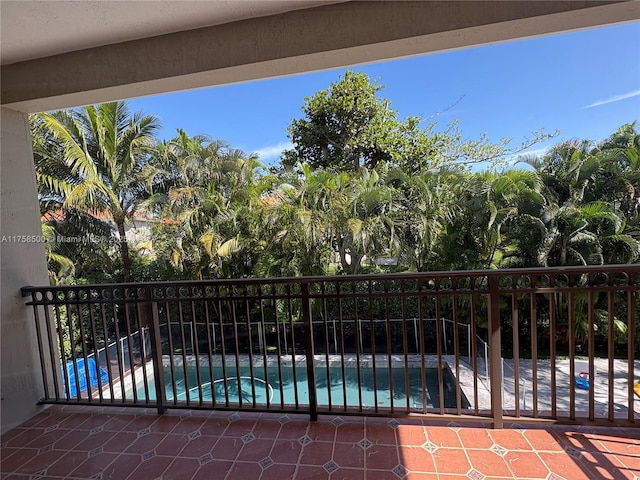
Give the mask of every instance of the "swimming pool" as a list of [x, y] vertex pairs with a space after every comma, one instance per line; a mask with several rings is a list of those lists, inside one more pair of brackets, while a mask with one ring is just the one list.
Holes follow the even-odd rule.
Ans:
[[[164, 367], [164, 376], [167, 400], [173, 404], [174, 399], [179, 402], [199, 402], [201, 393], [203, 402], [234, 403], [252, 404], [254, 399], [257, 405], [309, 405], [309, 395], [306, 368], [298, 366], [294, 369], [290, 366], [282, 366], [279, 372], [277, 367], [254, 368], [253, 375], [250, 368], [241, 366], [239, 370], [227, 365], [225, 373], [220, 366], [213, 369], [213, 383], [209, 367], [200, 367], [200, 388], [195, 366], [175, 367], [173, 377], [176, 387], [174, 392], [171, 367]], [[358, 376], [358, 369], [353, 367], [345, 368], [343, 377], [342, 367], [324, 367], [315, 367], [317, 406], [341, 405], [349, 407], [371, 407], [388, 408], [392, 406], [399, 408], [422, 409], [422, 393], [421, 368], [408, 368], [408, 390], [404, 368], [392, 368], [390, 376], [388, 368], [377, 367], [375, 371], [371, 368], [361, 368]], [[440, 407], [438, 373], [438, 368], [425, 368], [426, 399], [428, 408]], [[444, 408], [456, 408], [455, 376], [446, 366], [443, 370]], [[461, 390], [461, 409], [469, 408], [469, 401]], [[155, 389], [151, 380], [149, 390], [149, 400], [155, 399]], [[138, 388], [137, 393], [139, 399], [145, 398], [145, 388]]]

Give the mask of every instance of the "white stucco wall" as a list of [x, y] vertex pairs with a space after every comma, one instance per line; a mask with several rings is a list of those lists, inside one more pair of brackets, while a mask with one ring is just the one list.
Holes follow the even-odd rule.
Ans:
[[17, 236], [41, 236], [39, 208], [37, 197], [31, 144], [27, 115], [5, 108], [1, 108], [1, 147], [0, 162], [1, 196], [1, 226], [0, 237], [4, 238], [0, 245], [1, 283], [0, 348], [1, 370], [0, 397], [0, 430], [4, 432], [28, 419], [40, 409], [37, 402], [43, 395], [40, 367], [32, 307], [26, 306], [20, 292], [21, 287], [29, 285], [49, 285], [43, 243], [21, 241]]

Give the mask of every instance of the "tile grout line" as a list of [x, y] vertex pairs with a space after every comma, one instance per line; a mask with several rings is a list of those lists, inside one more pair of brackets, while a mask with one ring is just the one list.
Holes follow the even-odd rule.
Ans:
[[434, 475], [438, 476], [437, 472], [437, 468], [435, 460], [433, 454], [433, 452], [427, 450], [422, 447], [428, 442], [432, 443], [429, 438], [428, 433], [428, 428], [425, 424], [424, 426], [424, 421], [421, 421], [423, 436], [424, 434], [425, 441], [423, 444], [418, 447], [425, 451], [425, 453], [428, 453], [431, 459], [431, 461], [433, 465]]
[[[333, 426], [333, 443], [331, 453], [331, 458], [330, 462], [332, 462], [336, 465], [339, 467], [328, 475], [332, 477], [334, 472], [338, 471], [341, 468], [334, 459], [335, 451], [337, 440], [337, 427], [331, 422], [328, 423]], [[328, 463], [327, 461], [325, 464]]]
[[[549, 477], [549, 472], [554, 473], [548, 464], [542, 459], [541, 454], [548, 453], [558, 455], [571, 456], [562, 446], [567, 442], [567, 438], [571, 438], [571, 429], [566, 430], [569, 436], [563, 436], [555, 430], [551, 428], [544, 430], [550, 433], [552, 438], [562, 450], [554, 450], [538, 449], [534, 448], [533, 443], [525, 434], [527, 430], [518, 432], [525, 440], [524, 444], [530, 447], [521, 451], [532, 452], [536, 454], [536, 457], [546, 469], [547, 473], [547, 477]], [[611, 455], [621, 467], [614, 466], [617, 468], [627, 468], [621, 458], [626, 458], [623, 451], [614, 450], [610, 446], [606, 446], [596, 430], [593, 434], [585, 435], [594, 449], [589, 453]], [[124, 447], [124, 451], [114, 452], [102, 452], [105, 453], [114, 454], [114, 459], [101, 470], [103, 471], [113, 464], [114, 462], [119, 461], [126, 456], [139, 456], [139, 454], [130, 453], [126, 453], [127, 449], [138, 439], [132, 439], [130, 444]], [[465, 455], [471, 467], [473, 468], [469, 455], [471, 450], [486, 450], [484, 449], [466, 448], [464, 444], [459, 430], [455, 431], [457, 439], [460, 443], [462, 449], [465, 450]], [[161, 434], [163, 441], [169, 438], [173, 438], [178, 439], [183, 434], [172, 433], [180, 423], [179, 422], [167, 432], [148, 432]], [[134, 420], [130, 420], [127, 424], [121, 426], [119, 430], [110, 430], [107, 432], [115, 434], [110, 438], [103, 443], [111, 441], [116, 435], [124, 433], [135, 434], [135, 431], [124, 431]], [[49, 414], [31, 427], [25, 429], [25, 431], [36, 431], [42, 433], [44, 430], [36, 425], [41, 425], [49, 419], [51, 419]], [[400, 460], [402, 446], [400, 445], [399, 432], [395, 428], [394, 437], [396, 444], [396, 453]], [[338, 440], [338, 430], [335, 426], [333, 437], [333, 444], [331, 448], [331, 456], [332, 460], [336, 452], [336, 444]], [[217, 436], [215, 442], [212, 442], [212, 448], [225, 438], [231, 438], [223, 436], [229, 430], [231, 423], [224, 428], [223, 433]], [[277, 425], [277, 433], [275, 438], [273, 438], [274, 444], [269, 451], [272, 452], [276, 442], [283, 430], [287, 430], [283, 424]], [[301, 457], [304, 449], [301, 448], [295, 466], [294, 472], [299, 475], [299, 469], [301, 465]], [[177, 458], [187, 458], [181, 456], [185, 449], [186, 445], [180, 449], [180, 453], [174, 459], [164, 470], [163, 473], [167, 471]], [[10, 448], [16, 448], [16, 453], [20, 450], [33, 451], [35, 452], [42, 449], [37, 449], [26, 446], [24, 447], [7, 447]], [[368, 429], [366, 420], [363, 420], [362, 427], [364, 434], [363, 438], [367, 438]], [[80, 429], [70, 429], [68, 433], [75, 432], [86, 434], [92, 430]], [[251, 429], [251, 434], [257, 428], [260, 417], [256, 419], [251, 417], [254, 422]], [[69, 452], [73, 452], [75, 447], [58, 450], [64, 455]], [[230, 460], [231, 466], [237, 465], [238, 461], [239, 451], [234, 459]], [[305, 435], [308, 435], [311, 424], [307, 421], [304, 429]], [[145, 429], [151, 429], [153, 425], [156, 425], [159, 419], [155, 418]], [[426, 426], [422, 425], [426, 440], [430, 440]], [[522, 450], [514, 450], [505, 448], [505, 453], [517, 453]], [[495, 446], [496, 444], [490, 431], [485, 430]], [[78, 425], [80, 426], [88, 422], [91, 419], [87, 418]], [[267, 470], [263, 469], [260, 474], [260, 478], [266, 478], [263, 472]], [[38, 437], [38, 433], [37, 436], [26, 444], [32, 444]], [[509, 463], [505, 462], [509, 471], [513, 473]], [[363, 466], [366, 461], [366, 456], [363, 451]], [[586, 432], [582, 431], [575, 431], [576, 435], [579, 433], [583, 434]], [[155, 455], [159, 457], [171, 457], [167, 455]], [[438, 472], [434, 461], [434, 471]], [[75, 415], [72, 412], [68, 412], [69, 416]], [[102, 423], [106, 424], [110, 421], [106, 420]], [[624, 430], [621, 430], [621, 433], [628, 433]], [[366, 476], [366, 466], [363, 474]], [[73, 477], [73, 470], [69, 475]], [[109, 418], [112, 413], [106, 414]], [[259, 462], [252, 461], [251, 463], [255, 464]], [[204, 421], [205, 422], [210, 417], [206, 417]], [[62, 423], [66, 419], [60, 419]], [[79, 464], [74, 471], [81, 466]], [[138, 418], [144, 415], [137, 415]], [[193, 475], [197, 474], [198, 469]], [[58, 451], [56, 448], [52, 450]], [[371, 425], [375, 424], [372, 421]], [[569, 447], [572, 444], [568, 443]]]
[[[401, 462], [400, 448], [399, 441], [399, 434], [397, 426], [395, 427], [388, 423], [395, 419], [393, 416], [389, 421], [383, 424], [387, 427], [392, 429], [394, 437], [395, 443], [396, 458], [395, 465], [393, 465], [392, 472], [394, 474], [393, 469], [400, 465], [408, 472], [408, 468]], [[404, 476], [400, 478], [405, 478], [407, 475]]]
[[[297, 478], [300, 467], [300, 461], [301, 461], [305, 446], [300, 446], [302, 447], [300, 450], [297, 461], [296, 462], [296, 467], [294, 472], [293, 479]], [[307, 435], [309, 427], [309, 425], [307, 422], [307, 427], [305, 428], [303, 436]]]
[[527, 444], [532, 448], [532, 450], [536, 455], [536, 456], [547, 470], [547, 475], [544, 477], [547, 478], [553, 474], [560, 476], [560, 475], [551, 470], [551, 468], [542, 458], [538, 449], [537, 450], [529, 440], [525, 434], [526, 430], [523, 430], [520, 434], [524, 439]]
[[[454, 432], [461, 446], [462, 451], [463, 451], [468, 462], [470, 467], [469, 470], [463, 475], [468, 476], [469, 471], [473, 471], [475, 470], [477, 471], [472, 462], [470, 458], [462, 440], [462, 439], [459, 434], [459, 430], [454, 430], [450, 427], [448, 427], [450, 430]], [[434, 464], [435, 466], [435, 461]]]
[[[367, 450], [363, 448], [363, 461], [364, 479], [366, 480], [367, 476]], [[368, 424], [365, 417], [363, 421], [363, 439], [368, 439], [367, 432], [367, 426]]]
[[[241, 451], [244, 446], [244, 442], [243, 441], [243, 446], [237, 451], [233, 459], [230, 459], [231, 463], [231, 466], [227, 473], [226, 477], [225, 475], [225, 480], [229, 479], [229, 474], [230, 476], [232, 471], [233, 471], [236, 464], [236, 460], [238, 457]], [[236, 419], [230, 421], [229, 425], [226, 430], [225, 428], [225, 433], [233, 423], [234, 422], [242, 418], [240, 414]], [[235, 441], [239, 440], [242, 441], [242, 438], [232, 437], [236, 439]], [[221, 440], [219, 439], [216, 443], [216, 445]], [[212, 449], [214, 448], [216, 447], [212, 447]], [[253, 426], [252, 429], [253, 431]]]
[[[256, 420], [252, 429], [251, 431], [252, 435], [258, 424], [263, 418], [264, 414], [262, 413], [261, 413]], [[260, 480], [264, 474], [266, 470], [259, 464], [260, 460], [259, 459], [256, 463], [260, 466], [261, 470], [261, 472], [257, 480]], [[270, 459], [271, 452], [273, 449], [274, 444], [275, 446], [275, 438], [274, 440], [268, 455]]]
[[543, 478], [547, 478], [552, 474], [554, 474], [546, 463], [539, 454], [539, 453], [530, 443], [526, 437], [523, 432], [517, 432], [524, 438], [525, 442], [531, 446], [533, 450], [532, 451], [547, 471], [545, 477]]
[[518, 478], [511, 467], [510, 462], [507, 461], [505, 457], [508, 453], [514, 451], [501, 446], [500, 444], [496, 442], [495, 438], [491, 435], [491, 431], [486, 432], [493, 443], [493, 444], [501, 447], [505, 449], [505, 454], [500, 456], [503, 460], [508, 470], [511, 474], [514, 479]]
[[[438, 470], [438, 464], [437, 464], [433, 454], [435, 451], [429, 453], [431, 453], [431, 458], [433, 461], [433, 468], [435, 471], [436, 476], [438, 477], [440, 476], [440, 472]], [[426, 429], [425, 432], [428, 441], [437, 446], [436, 450], [437, 450], [443, 447], [441, 447], [437, 445], [429, 439]], [[425, 429], [427, 428], [426, 426]]]
[[[622, 467], [618, 467], [617, 466], [618, 470], [622, 470], [629, 471], [631, 474], [631, 468], [627, 466], [627, 464], [619, 458], [618, 454], [608, 453], [610, 454], [619, 462]], [[638, 476], [634, 477], [635, 478]]]

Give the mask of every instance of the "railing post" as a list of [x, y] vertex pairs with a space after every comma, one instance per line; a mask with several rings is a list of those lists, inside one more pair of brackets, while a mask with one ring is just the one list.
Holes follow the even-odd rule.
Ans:
[[[41, 370], [43, 384], [44, 396], [44, 401], [49, 400], [50, 397], [49, 392], [49, 385], [46, 366], [44, 348], [44, 342], [43, 342], [40, 324], [40, 319], [38, 313], [38, 305], [33, 306], [35, 324], [37, 339]], [[54, 367], [55, 369], [55, 362], [53, 362]], [[52, 360], [54, 355], [51, 355]], [[46, 306], [43, 308], [47, 308]]]
[[157, 302], [152, 301], [152, 293], [149, 286], [145, 291], [145, 296], [146, 300], [142, 306], [149, 330], [151, 342], [151, 354], [154, 373], [154, 384], [156, 393], [157, 411], [159, 415], [164, 414], [167, 410], [165, 397], [166, 397], [164, 374], [162, 360], [162, 346], [160, 332], [158, 309]]
[[488, 345], [486, 342], [482, 342], [484, 343], [484, 348], [485, 356], [484, 354], [485, 364], [485, 378], [488, 379], [489, 379], [489, 370], [488, 372], [489, 364]]
[[306, 282], [301, 284], [303, 321], [304, 326], [305, 346], [305, 353], [307, 370], [307, 374], [309, 398], [310, 416], [311, 421], [317, 421], [318, 417], [317, 408], [316, 384], [315, 377], [314, 358], [313, 337], [312, 324], [311, 301], [309, 293], [309, 284]]
[[495, 275], [488, 275], [489, 289], [489, 306], [488, 310], [489, 314], [489, 348], [490, 360], [489, 364], [490, 372], [491, 402], [491, 408], [493, 420], [493, 427], [497, 429], [503, 428], [502, 407], [502, 372], [501, 339], [500, 310], [499, 305], [499, 288], [498, 277]]

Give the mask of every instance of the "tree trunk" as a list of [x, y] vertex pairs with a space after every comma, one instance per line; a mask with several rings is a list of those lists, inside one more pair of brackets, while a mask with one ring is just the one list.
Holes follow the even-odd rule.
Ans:
[[338, 248], [340, 259], [341, 266], [343, 270], [343, 271], [347, 272], [350, 265], [349, 264], [346, 259], [346, 248], [345, 248], [343, 240], [340, 238], [337, 239]]
[[131, 268], [131, 261], [129, 255], [129, 251], [126, 236], [124, 222], [118, 222], [117, 225], [119, 237], [119, 242], [122, 261], [123, 265], [123, 269], [124, 281], [126, 283], [132, 281]]
[[567, 247], [567, 243], [566, 239], [563, 239], [561, 250], [560, 259], [560, 263], [561, 267], [566, 265], [567, 253], [566, 251]]
[[361, 263], [364, 256], [364, 254], [357, 254], [351, 253], [351, 272], [352, 274], [356, 274], [360, 273], [361, 267]]

